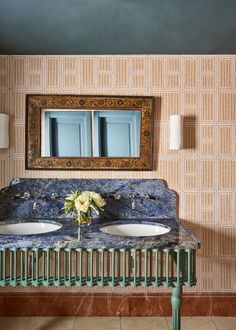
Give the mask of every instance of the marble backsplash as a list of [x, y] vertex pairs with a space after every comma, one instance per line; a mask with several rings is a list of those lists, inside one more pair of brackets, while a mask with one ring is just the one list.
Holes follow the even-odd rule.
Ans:
[[9, 186], [0, 190], [0, 215], [1, 219], [12, 218], [20, 218], [24, 217], [31, 218], [58, 218], [73, 217], [73, 214], [66, 215], [63, 209], [64, 199], [67, 194], [74, 190], [86, 190], [95, 191], [101, 194], [106, 200], [107, 204], [104, 211], [101, 216], [105, 218], [135, 218], [137, 219], [153, 217], [162, 218], [176, 218], [176, 193], [166, 187], [164, 181], [159, 180], [115, 179], [30, 179], [18, 178], [12, 180]]

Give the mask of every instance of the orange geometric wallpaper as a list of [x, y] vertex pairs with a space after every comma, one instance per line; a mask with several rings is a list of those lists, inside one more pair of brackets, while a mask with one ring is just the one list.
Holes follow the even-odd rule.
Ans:
[[[0, 149], [0, 187], [7, 185], [12, 177], [107, 178], [160, 178], [165, 180], [170, 188], [175, 190], [179, 197], [179, 216], [195, 233], [201, 239], [202, 247], [198, 254], [198, 285], [189, 291], [202, 292], [229, 292], [236, 291], [236, 147], [236, 55], [187, 55], [175, 56], [163, 55], [131, 56], [0, 56], [0, 112], [10, 113], [10, 146], [9, 150]], [[155, 116], [154, 157], [154, 171], [91, 171], [24, 171], [24, 134], [25, 112], [25, 95], [30, 93], [52, 93], [114, 95], [141, 95], [157, 97], [157, 106]], [[180, 114], [184, 116], [184, 149], [177, 151], [168, 150], [168, 122], [170, 114]], [[23, 288], [11, 289], [7, 288], [3, 290], [18, 290], [47, 291], [52, 289]], [[75, 291], [97, 290], [99, 289], [60, 288], [60, 290]], [[105, 292], [112, 292], [108, 287]]]

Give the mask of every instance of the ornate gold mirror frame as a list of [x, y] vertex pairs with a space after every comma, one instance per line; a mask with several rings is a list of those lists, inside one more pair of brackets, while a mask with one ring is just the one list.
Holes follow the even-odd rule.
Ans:
[[[101, 170], [105, 169], [114, 170], [152, 170], [152, 158], [154, 110], [154, 97], [113, 96], [55, 95], [27, 95], [26, 100], [26, 169], [39, 170], [79, 170], [83, 169], [90, 170]], [[140, 157], [41, 157], [41, 111], [47, 109], [59, 109], [93, 110], [129, 110], [137, 110], [141, 111], [140, 146]]]

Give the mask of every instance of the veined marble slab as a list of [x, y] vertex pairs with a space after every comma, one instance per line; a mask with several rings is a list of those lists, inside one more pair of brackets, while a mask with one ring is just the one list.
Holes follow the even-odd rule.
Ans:
[[[177, 219], [176, 208], [176, 196], [175, 192], [167, 188], [162, 180], [134, 180], [130, 179], [124, 180], [108, 179], [57, 179], [20, 179], [12, 181], [10, 185], [0, 191], [0, 222], [9, 221], [13, 223], [27, 221], [55, 221], [62, 224], [62, 228], [56, 231], [45, 234], [12, 236], [8, 235], [0, 235], [0, 247], [11, 248], [44, 248], [49, 247], [56, 248], [76, 248], [80, 247], [89, 248], [181, 248], [198, 248], [200, 243], [186, 227]], [[80, 239], [78, 239], [78, 225], [73, 222], [74, 214], [65, 215], [63, 208], [65, 196], [75, 189], [96, 191], [106, 198], [107, 204], [101, 218], [96, 217], [92, 224], [81, 229]], [[132, 237], [116, 236], [104, 233], [98, 229], [102, 226], [111, 222], [122, 223], [158, 223], [169, 226], [172, 230], [167, 234], [159, 236], [139, 237]], [[115, 194], [120, 195], [120, 199], [116, 200], [113, 196]], [[132, 199], [135, 203], [135, 210], [131, 208]], [[58, 197], [54, 199], [56, 193]]]

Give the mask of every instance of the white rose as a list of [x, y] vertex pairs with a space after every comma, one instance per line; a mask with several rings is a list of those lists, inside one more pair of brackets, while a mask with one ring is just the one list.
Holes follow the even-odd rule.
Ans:
[[90, 196], [96, 205], [100, 208], [103, 208], [101, 207], [105, 206], [106, 202], [104, 200], [101, 196], [100, 194], [94, 192], [90, 192]]
[[88, 191], [84, 191], [83, 193], [82, 191], [82, 195], [85, 197], [88, 197], [89, 199], [90, 195], [90, 192]]
[[88, 212], [90, 204], [90, 197], [86, 194], [82, 193], [81, 195], [76, 198], [75, 203], [75, 207], [78, 212], [84, 212], [84, 213]]

